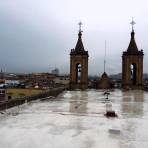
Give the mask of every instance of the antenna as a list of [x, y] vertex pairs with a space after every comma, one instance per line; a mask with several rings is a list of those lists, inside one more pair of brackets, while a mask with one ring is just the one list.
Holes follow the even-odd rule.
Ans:
[[104, 60], [104, 73], [106, 70], [106, 39], [105, 41], [105, 47]]

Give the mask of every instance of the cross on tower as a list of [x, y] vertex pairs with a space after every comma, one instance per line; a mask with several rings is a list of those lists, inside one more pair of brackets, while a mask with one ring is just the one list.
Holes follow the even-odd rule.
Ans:
[[132, 18], [132, 22], [130, 23], [132, 26], [132, 33], [134, 30], [134, 25], [137, 23], [133, 20], [133, 16]]
[[79, 27], [79, 32], [82, 32], [81, 28], [82, 26], [82, 22], [81, 21], [78, 23]]

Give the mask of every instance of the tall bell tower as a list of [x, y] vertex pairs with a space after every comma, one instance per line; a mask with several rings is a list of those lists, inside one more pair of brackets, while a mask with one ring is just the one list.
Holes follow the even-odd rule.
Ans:
[[82, 40], [82, 32], [81, 28], [82, 24], [80, 21], [79, 26], [78, 38], [77, 45], [76, 43], [75, 49], [71, 49], [70, 56], [70, 89], [87, 89], [88, 85], [88, 60], [89, 54], [88, 56], [88, 51], [85, 51]]
[[132, 88], [133, 89], [142, 89], [143, 87], [143, 57], [144, 55], [143, 50], [141, 50], [139, 51], [136, 44], [134, 36], [135, 36], [134, 27], [135, 22], [132, 20], [131, 24], [132, 26], [131, 38], [127, 51], [124, 51], [122, 55], [122, 87], [126, 89]]

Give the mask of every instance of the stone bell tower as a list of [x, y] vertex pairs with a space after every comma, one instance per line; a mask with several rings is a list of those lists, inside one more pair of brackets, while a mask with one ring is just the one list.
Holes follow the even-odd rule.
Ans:
[[88, 60], [89, 54], [88, 56], [88, 51], [85, 51], [82, 40], [82, 32], [81, 27], [82, 23], [80, 21], [79, 26], [78, 39], [75, 49], [71, 49], [70, 56], [70, 89], [87, 89], [88, 85]]
[[124, 51], [122, 55], [122, 87], [125, 89], [130, 89], [128, 88], [135, 89], [142, 89], [143, 87], [143, 59], [144, 53], [143, 55], [143, 50], [141, 50], [139, 51], [136, 44], [134, 36], [135, 36], [134, 27], [135, 22], [132, 20], [131, 24], [132, 26], [131, 38], [127, 51]]

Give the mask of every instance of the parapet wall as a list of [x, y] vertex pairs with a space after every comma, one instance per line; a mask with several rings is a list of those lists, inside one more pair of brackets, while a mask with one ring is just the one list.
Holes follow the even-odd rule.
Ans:
[[6, 101], [7, 102], [0, 103], [0, 110], [4, 110], [12, 107], [24, 104], [24, 103], [39, 99], [44, 98], [50, 96], [56, 96], [58, 95], [66, 89], [65, 87], [62, 87], [58, 88], [54, 88], [49, 90], [35, 95], [22, 97], [20, 98], [18, 98]]

